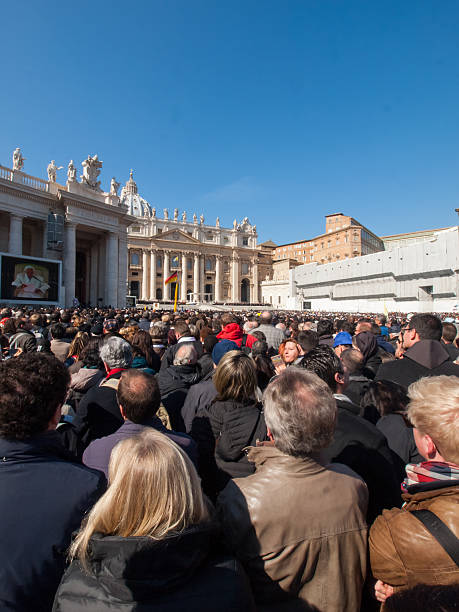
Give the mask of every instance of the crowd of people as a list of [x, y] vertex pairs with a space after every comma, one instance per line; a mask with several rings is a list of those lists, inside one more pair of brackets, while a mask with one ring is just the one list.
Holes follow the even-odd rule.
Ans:
[[0, 611], [206, 611], [353, 612], [429, 610], [458, 610], [459, 594], [459, 353], [455, 321], [429, 314], [385, 316], [308, 313], [163, 311], [77, 308], [2, 310], [0, 314], [0, 458]]

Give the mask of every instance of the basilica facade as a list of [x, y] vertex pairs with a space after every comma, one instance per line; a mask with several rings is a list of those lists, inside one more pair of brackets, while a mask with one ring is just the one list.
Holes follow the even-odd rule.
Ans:
[[[206, 223], [202, 214], [199, 219], [195, 213], [191, 219], [187, 219], [187, 214], [176, 209], [171, 214], [164, 208], [161, 218], [157, 213], [139, 193], [131, 171], [130, 177], [120, 193], [121, 205], [137, 220], [128, 227], [128, 285], [130, 293], [144, 303], [152, 303], [173, 300], [177, 289], [178, 300], [182, 302], [207, 302], [233, 304], [239, 303], [260, 304], [260, 284], [271, 267], [270, 254], [258, 245], [256, 227], [246, 218], [239, 223], [235, 220], [232, 228], [221, 227], [219, 219], [213, 224]], [[176, 273], [172, 282], [165, 282]]]

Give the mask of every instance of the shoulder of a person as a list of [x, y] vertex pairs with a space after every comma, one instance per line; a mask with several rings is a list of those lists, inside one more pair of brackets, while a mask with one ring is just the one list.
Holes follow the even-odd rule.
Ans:
[[[357, 489], [367, 489], [365, 482], [357, 473], [348, 466], [341, 463], [337, 462], [335, 463], [331, 463], [325, 466], [327, 470], [337, 477], [341, 480], [340, 476], [346, 479], [346, 486], [354, 487]], [[350, 479], [346, 478], [350, 476]]]

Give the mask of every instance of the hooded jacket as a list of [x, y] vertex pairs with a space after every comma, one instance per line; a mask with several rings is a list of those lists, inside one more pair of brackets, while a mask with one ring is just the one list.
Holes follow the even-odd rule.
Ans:
[[294, 457], [283, 453], [272, 445], [249, 448], [248, 457], [255, 467], [255, 474], [229, 482], [218, 498], [217, 510], [222, 523], [225, 542], [244, 566], [251, 582], [258, 610], [290, 612], [311, 609], [323, 612], [359, 611], [363, 583], [365, 578], [367, 558], [367, 529], [365, 518], [368, 496], [365, 484], [352, 470], [342, 465], [325, 466], [310, 458]]
[[94, 535], [90, 541], [90, 574], [85, 573], [77, 560], [72, 562], [59, 587], [52, 612], [133, 612], [207, 612], [254, 612], [254, 604], [245, 574], [240, 565], [233, 558], [221, 555], [212, 548], [217, 535], [216, 525], [207, 523], [191, 527], [179, 534], [157, 541], [148, 537], [127, 537]]
[[200, 373], [195, 365], [172, 365], [164, 369], [160, 369], [158, 376], [158, 383], [162, 402], [168, 413], [170, 418], [172, 429], [182, 432], [186, 429], [181, 414], [181, 410], [187, 395], [189, 388], [200, 380]]
[[448, 353], [440, 341], [434, 340], [420, 340], [408, 349], [404, 354], [403, 358], [395, 361], [383, 363], [380, 367], [374, 380], [389, 380], [401, 385], [407, 390], [410, 384], [425, 376], [429, 376], [450, 375], [459, 376], [459, 366], [452, 362]]
[[[237, 344], [240, 349], [242, 346], [243, 338], [244, 334], [240, 327], [237, 323], [231, 323], [226, 325], [223, 329], [216, 337], [220, 340], [226, 339], [231, 340]], [[245, 344], [249, 349], [257, 339], [249, 334], [245, 336], [246, 338]]]

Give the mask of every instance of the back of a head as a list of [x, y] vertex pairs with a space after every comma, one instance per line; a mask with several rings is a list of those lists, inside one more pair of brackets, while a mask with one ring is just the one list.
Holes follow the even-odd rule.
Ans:
[[371, 333], [373, 333], [373, 335], [378, 336], [381, 334], [381, 330], [378, 324], [376, 323], [372, 323], [371, 326]]
[[36, 313], [35, 313], [31, 315], [30, 319], [30, 323], [35, 326], [42, 326], [42, 317], [40, 314]]
[[456, 326], [452, 323], [446, 322], [448, 323], [443, 323], [442, 328], [442, 338], [445, 342], [452, 343], [455, 339], [457, 335], [457, 331]]
[[60, 339], [64, 338], [65, 334], [66, 331], [64, 326], [63, 325], [59, 323], [54, 323], [56, 324], [51, 325], [49, 330], [53, 339]]
[[98, 368], [103, 369], [103, 363], [100, 356], [100, 347], [102, 343], [102, 339], [98, 337], [91, 337], [85, 347], [84, 347], [80, 356], [80, 359], [84, 366], [91, 368]]
[[317, 325], [317, 333], [319, 337], [327, 335], [332, 335], [334, 330], [333, 327], [333, 323], [331, 320], [327, 319], [320, 319]]
[[234, 350], [226, 353], [221, 359], [213, 377], [213, 381], [218, 394], [216, 398], [220, 401], [232, 400], [242, 402], [254, 399], [257, 385], [256, 370], [252, 360], [248, 355], [241, 351]]
[[443, 376], [425, 377], [411, 384], [408, 389], [409, 402], [408, 407], [408, 417], [410, 421], [421, 433], [429, 435], [435, 443], [439, 452], [444, 460], [459, 465], [459, 376]]
[[197, 352], [194, 346], [191, 344], [184, 343], [186, 344], [180, 345], [174, 357], [173, 364], [174, 366], [191, 365], [196, 364], [197, 360]]
[[442, 335], [442, 324], [440, 319], [436, 316], [432, 314], [415, 314], [411, 319], [408, 325], [409, 329], [415, 329], [421, 340], [440, 340]]
[[309, 352], [302, 360], [301, 365], [305, 369], [313, 372], [326, 383], [331, 391], [335, 394], [337, 387], [337, 383], [335, 375], [343, 373], [343, 367], [341, 361], [333, 350], [329, 347], [325, 345], [321, 345]]
[[287, 368], [269, 384], [263, 396], [265, 417], [266, 423], [273, 436], [277, 448], [283, 453], [294, 456], [307, 457], [315, 455], [330, 444], [334, 433], [337, 409], [335, 399], [326, 384], [316, 374], [297, 368]]
[[431, 612], [456, 612], [459, 608], [458, 604], [459, 598], [459, 584], [442, 585], [436, 584], [419, 584], [411, 588], [405, 588], [396, 592], [385, 601], [384, 608], [385, 612], [418, 612], [422, 611]]
[[209, 519], [209, 513], [201, 490], [200, 479], [191, 461], [183, 450], [166, 436], [152, 428], [148, 427], [139, 435], [124, 439], [116, 445], [111, 455], [109, 467], [109, 487], [90, 512], [71, 548], [70, 554], [71, 558], [78, 557], [86, 569], [88, 561], [88, 546], [91, 536], [96, 532], [105, 535], [115, 535], [119, 537], [148, 537], [154, 540], [162, 540], [170, 534], [179, 532]]
[[16, 440], [23, 440], [45, 432], [58, 408], [64, 401], [70, 379], [67, 368], [53, 356], [40, 352], [30, 352], [10, 360], [0, 363], [0, 436], [7, 439]]
[[317, 347], [319, 342], [319, 337], [317, 333], [311, 330], [304, 330], [299, 332], [297, 337], [297, 341], [300, 345], [305, 354], [306, 353]]
[[234, 323], [236, 323], [236, 319], [234, 315], [231, 313], [224, 313], [221, 318], [221, 322], [223, 327], [225, 327], [229, 324]]
[[364, 358], [362, 353], [358, 350], [350, 348], [343, 351], [340, 356], [340, 359], [350, 375], [358, 371], [363, 367], [364, 363]]
[[213, 349], [218, 342], [218, 338], [215, 335], [211, 334], [212, 335], [207, 335], [203, 343], [203, 349], [205, 353], [211, 354], [213, 350]]
[[187, 337], [192, 335], [189, 328], [187, 324], [184, 320], [180, 320], [175, 323], [174, 324], [174, 331], [177, 336], [183, 336]]
[[269, 349], [267, 342], [262, 340], [256, 340], [258, 341], [254, 342], [251, 348], [252, 356], [254, 357], [260, 355], [267, 355], [268, 353], [268, 347]]
[[100, 350], [100, 356], [103, 361], [110, 369], [121, 368], [129, 368], [132, 363], [132, 351], [128, 342], [120, 337], [113, 336], [106, 339]]
[[262, 324], [271, 325], [272, 321], [272, 313], [269, 311], [265, 311], [261, 313], [260, 318], [260, 324]]
[[371, 381], [361, 400], [361, 407], [366, 408], [371, 406], [375, 408], [380, 417], [395, 413], [404, 413], [408, 402], [408, 397], [403, 387], [391, 381], [381, 380], [379, 381]]
[[158, 384], [154, 376], [140, 370], [132, 369], [123, 372], [118, 386], [117, 393], [118, 402], [123, 409], [126, 418], [135, 423], [144, 423], [155, 415], [160, 405], [161, 398]]

